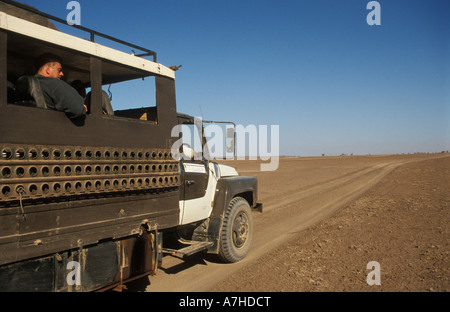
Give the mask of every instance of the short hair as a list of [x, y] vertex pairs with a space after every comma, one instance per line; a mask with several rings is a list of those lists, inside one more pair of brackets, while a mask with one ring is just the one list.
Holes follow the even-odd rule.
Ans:
[[62, 61], [60, 57], [54, 54], [50, 53], [45, 53], [43, 54], [42, 54], [36, 58], [34, 63], [36, 71], [37, 71], [43, 66], [48, 63], [59, 62], [57, 63], [62, 63]]

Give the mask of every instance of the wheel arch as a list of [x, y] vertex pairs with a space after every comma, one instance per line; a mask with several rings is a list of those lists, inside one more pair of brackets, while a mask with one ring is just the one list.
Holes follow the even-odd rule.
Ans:
[[257, 179], [254, 177], [237, 176], [233, 177], [228, 177], [222, 178], [218, 181], [214, 198], [213, 207], [209, 220], [207, 236], [209, 241], [215, 242], [208, 250], [208, 252], [217, 254], [219, 251], [219, 242], [223, 221], [224, 213], [230, 202], [234, 197], [242, 197], [248, 202], [250, 207], [256, 207], [257, 203]]

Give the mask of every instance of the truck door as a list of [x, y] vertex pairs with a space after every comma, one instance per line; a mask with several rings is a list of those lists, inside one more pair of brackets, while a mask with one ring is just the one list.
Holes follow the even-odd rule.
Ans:
[[181, 174], [182, 182], [181, 199], [185, 201], [204, 197], [207, 188], [208, 180], [208, 167], [206, 161], [189, 161], [183, 160], [181, 163]]
[[180, 198], [180, 224], [187, 224], [207, 218], [211, 211], [211, 196], [207, 196], [208, 185], [212, 178], [214, 180], [209, 169], [209, 162], [202, 157], [201, 130], [193, 123], [188, 125], [183, 125], [183, 155], [189, 155], [189, 157], [183, 157], [180, 164], [181, 183]]

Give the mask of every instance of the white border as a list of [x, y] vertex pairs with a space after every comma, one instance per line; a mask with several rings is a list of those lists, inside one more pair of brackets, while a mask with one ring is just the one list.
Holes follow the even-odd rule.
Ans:
[[43, 26], [0, 12], [0, 28], [12, 32], [18, 33], [22, 35], [34, 38], [56, 45], [74, 50], [107, 60], [122, 64], [151, 73], [175, 79], [175, 75], [174, 71], [163, 65], [129, 54], [92, 42]]

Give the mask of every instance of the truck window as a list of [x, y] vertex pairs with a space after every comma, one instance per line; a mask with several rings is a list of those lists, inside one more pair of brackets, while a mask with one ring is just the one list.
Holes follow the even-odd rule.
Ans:
[[103, 88], [105, 90], [111, 95], [111, 103], [114, 109], [114, 114], [116, 117], [137, 119], [157, 123], [158, 120], [157, 115], [156, 102], [155, 77], [146, 77], [144, 78], [112, 84]]

